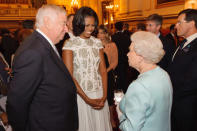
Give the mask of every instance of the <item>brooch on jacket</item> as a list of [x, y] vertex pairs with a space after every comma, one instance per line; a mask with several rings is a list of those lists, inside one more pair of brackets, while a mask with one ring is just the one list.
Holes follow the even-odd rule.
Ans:
[[189, 43], [187, 46], [182, 49], [185, 53], [189, 51], [191, 46]]

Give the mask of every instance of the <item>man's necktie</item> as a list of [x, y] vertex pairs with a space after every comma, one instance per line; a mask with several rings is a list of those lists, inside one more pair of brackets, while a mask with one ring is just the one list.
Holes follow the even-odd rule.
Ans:
[[187, 39], [185, 39], [180, 43], [179, 48], [179, 49], [183, 49], [184, 44], [187, 42]]
[[178, 56], [179, 55], [180, 55], [182, 48], [183, 50], [184, 45], [187, 41], [187, 39], [184, 39], [179, 45], [178, 49], [177, 49], [172, 58], [172, 61], [174, 61], [174, 58]]

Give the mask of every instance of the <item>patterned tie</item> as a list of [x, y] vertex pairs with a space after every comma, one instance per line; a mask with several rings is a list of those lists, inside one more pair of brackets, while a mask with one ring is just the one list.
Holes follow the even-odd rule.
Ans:
[[180, 43], [179, 48], [179, 49], [183, 49], [184, 44], [187, 42], [187, 39], [185, 39]]
[[179, 56], [182, 51], [184, 45], [187, 41], [187, 39], [184, 39], [179, 45], [178, 49], [177, 50], [174, 54], [172, 58], [172, 61], [174, 61], [174, 58], [178, 56], [178, 54]]

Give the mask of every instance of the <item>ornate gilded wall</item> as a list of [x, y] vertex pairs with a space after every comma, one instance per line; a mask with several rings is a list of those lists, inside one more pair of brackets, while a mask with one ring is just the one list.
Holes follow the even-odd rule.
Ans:
[[[185, 8], [197, 8], [197, 0], [172, 0], [173, 2], [158, 4], [157, 1], [162, 1], [160, 0], [77, 0], [78, 2], [78, 8], [82, 6], [89, 6], [91, 7], [97, 12], [99, 19], [100, 24], [107, 24], [109, 28], [113, 28], [113, 24], [117, 21], [124, 21], [128, 23], [129, 23], [130, 27], [131, 28], [135, 26], [138, 22], [144, 22], [147, 16], [151, 15], [149, 14], [157, 13], [163, 16], [164, 20], [163, 28], [164, 27], [165, 28], [169, 26], [171, 24], [176, 22], [176, 17], [178, 13], [179, 12]], [[0, 0], [0, 27], [5, 26], [9, 28], [15, 28], [19, 25], [22, 20], [27, 19], [33, 19], [35, 18], [36, 10], [33, 6], [32, 8], [32, 2], [39, 4], [40, 2], [43, 3], [54, 4], [62, 6], [66, 8], [68, 14], [73, 13], [74, 13], [73, 6], [71, 6], [71, 4], [72, 0], [9, 0], [13, 2], [9, 4], [4, 3], [8, 0]], [[114, 5], [114, 7], [112, 8], [106, 8], [107, 5]], [[9, 24], [12, 23], [17, 23], [15, 26], [11, 24]], [[23, 4], [20, 3], [23, 2]]]

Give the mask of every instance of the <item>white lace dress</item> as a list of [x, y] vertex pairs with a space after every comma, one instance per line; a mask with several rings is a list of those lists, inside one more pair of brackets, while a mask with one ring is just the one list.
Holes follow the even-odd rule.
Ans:
[[[98, 71], [99, 71], [99, 66], [100, 60], [99, 53], [99, 49], [103, 48], [102, 45], [101, 41], [93, 37], [91, 37], [88, 39], [83, 39], [79, 37], [74, 37], [74, 38], [67, 40], [63, 48], [63, 50], [72, 50], [73, 52], [73, 75], [74, 77], [78, 82], [82, 89], [86, 94], [89, 97], [93, 99], [100, 98], [103, 96], [103, 90], [101, 77]], [[96, 110], [91, 107], [90, 105], [86, 104], [84, 100], [78, 95], [77, 99], [78, 103], [79, 126], [79, 131], [112, 131], [111, 125], [110, 122], [110, 117], [109, 108], [106, 100], [105, 105], [101, 110]]]

